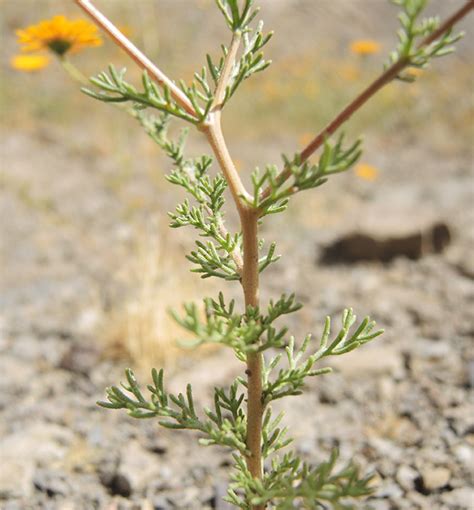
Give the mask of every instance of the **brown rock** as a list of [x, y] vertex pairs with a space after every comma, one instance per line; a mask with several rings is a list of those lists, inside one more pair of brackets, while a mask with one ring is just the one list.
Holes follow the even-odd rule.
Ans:
[[451, 472], [448, 468], [444, 467], [427, 467], [422, 470], [421, 475], [421, 487], [422, 491], [428, 493], [436, 491], [441, 489], [447, 485], [451, 477]]

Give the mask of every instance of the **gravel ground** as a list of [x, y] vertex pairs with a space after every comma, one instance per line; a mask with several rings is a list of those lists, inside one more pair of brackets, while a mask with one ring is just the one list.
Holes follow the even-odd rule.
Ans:
[[[276, 238], [286, 259], [267, 274], [263, 298], [295, 289], [305, 308], [295, 318], [293, 328], [298, 337], [311, 330], [318, 336], [324, 315], [339, 316], [344, 306], [352, 304], [360, 315], [370, 313], [387, 332], [373, 344], [336, 360], [334, 373], [311, 382], [307, 395], [282, 403], [299, 452], [313, 463], [323, 459], [334, 445], [339, 445], [343, 459], [354, 455], [362, 467], [377, 473], [377, 491], [364, 508], [384, 509], [469, 509], [474, 495], [471, 484], [474, 447], [472, 392], [474, 374], [472, 304], [474, 297], [472, 254], [472, 193], [469, 157], [439, 157], [416, 166], [416, 179], [408, 177], [414, 161], [420, 161], [419, 147], [409, 147], [396, 163], [386, 162], [386, 172], [376, 186], [344, 176], [329, 185], [317, 204], [305, 207], [298, 201], [287, 217], [273, 218], [264, 231], [265, 238]], [[227, 479], [229, 455], [225, 450], [198, 447], [193, 434], [157, 430], [154, 422], [137, 422], [118, 412], [106, 412], [95, 405], [105, 386], [119, 381], [122, 366], [106, 359], [95, 331], [98, 288], [105, 297], [114, 261], [126, 252], [122, 238], [126, 225], [117, 224], [117, 199], [103, 190], [93, 169], [104, 163], [100, 155], [91, 156], [85, 171], [83, 154], [66, 149], [60, 134], [51, 133], [49, 142], [34, 136], [14, 133], [5, 137], [3, 155], [7, 178], [31, 178], [31, 196], [46, 186], [56, 206], [42, 213], [11, 186], [3, 186], [3, 281], [2, 308], [0, 422], [2, 465], [0, 472], [1, 509], [179, 508], [184, 509], [226, 508], [220, 501]], [[436, 221], [444, 221], [451, 227], [452, 243], [442, 254], [428, 254], [417, 261], [400, 257], [389, 263], [318, 264], [323, 246], [351, 231], [391, 236], [421, 230]], [[198, 402], [208, 404], [214, 385], [228, 382], [243, 370], [225, 350], [198, 359], [184, 359], [170, 380], [171, 388], [182, 389], [189, 380], [195, 385]], [[84, 226], [95, 217], [83, 241], [67, 222], [58, 222], [55, 215], [66, 217], [70, 210]], [[337, 199], [342, 205], [334, 209], [332, 226], [327, 224], [324, 209]], [[32, 176], [32, 169], [40, 159], [44, 172]], [[58, 177], [67, 162], [68, 180]], [[25, 145], [30, 151], [18, 157]]]

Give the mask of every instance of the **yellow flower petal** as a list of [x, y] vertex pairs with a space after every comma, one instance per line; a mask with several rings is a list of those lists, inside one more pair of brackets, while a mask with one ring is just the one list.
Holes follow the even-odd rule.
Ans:
[[50, 61], [49, 57], [42, 55], [17, 55], [11, 58], [10, 63], [11, 67], [17, 70], [27, 72], [31, 72], [38, 71], [44, 68], [48, 65]]
[[44, 20], [35, 25], [30, 26], [16, 31], [19, 43], [23, 52], [32, 52], [47, 49], [61, 56], [68, 52], [76, 52], [88, 47], [95, 47], [102, 44], [102, 40], [99, 35], [97, 27], [88, 21], [84, 20], [69, 20], [64, 16], [58, 15], [49, 20]]
[[355, 168], [355, 172], [358, 177], [364, 180], [371, 181], [375, 181], [378, 177], [379, 172], [377, 168], [368, 164], [364, 163], [359, 163]]
[[353, 54], [360, 55], [369, 55], [379, 53], [381, 49], [381, 45], [377, 41], [369, 39], [361, 40], [357, 40], [353, 41], [350, 45], [350, 50]]

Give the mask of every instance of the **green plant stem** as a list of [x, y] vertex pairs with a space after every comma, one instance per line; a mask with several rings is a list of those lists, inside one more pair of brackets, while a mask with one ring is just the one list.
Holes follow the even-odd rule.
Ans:
[[[301, 162], [308, 160], [314, 152], [322, 146], [325, 140], [333, 134], [356, 112], [372, 97], [384, 87], [395, 79], [410, 63], [409, 57], [403, 57], [387, 69], [338, 114], [300, 153]], [[419, 49], [430, 44], [448, 31], [458, 22], [474, 9], [474, 0], [468, 0], [461, 8], [448, 18], [430, 35], [421, 41], [417, 48]], [[292, 173], [291, 169], [286, 166], [276, 178], [277, 187], [281, 185], [291, 177]], [[262, 200], [271, 195], [272, 191], [272, 187], [267, 187], [262, 194]]]
[[[261, 212], [255, 204], [266, 198], [293, 174], [287, 164], [276, 177], [276, 187], [271, 173], [271, 186], [266, 188], [259, 197], [252, 197], [246, 190], [230, 154], [222, 131], [221, 112], [238, 55], [242, 36], [235, 20], [239, 15], [239, 4], [237, 0], [228, 1], [225, 6], [218, 2], [226, 17], [230, 21], [227, 5], [231, 8], [233, 21], [229, 25], [233, 31], [232, 39], [223, 64], [211, 71], [214, 79], [218, 69], [220, 74], [212, 103], [206, 102], [207, 117], [203, 119], [195, 95], [186, 94], [142, 53], [88, 0], [74, 0], [143, 70], [172, 96], [175, 102], [190, 115], [193, 125], [199, 118], [200, 124], [196, 126], [206, 137], [227, 183], [240, 218], [243, 250], [242, 257], [239, 245], [233, 256], [239, 272], [245, 300], [246, 311], [259, 306], [259, 256], [258, 223]], [[248, 470], [254, 479], [263, 480], [262, 441], [262, 426], [265, 403], [263, 397], [263, 354], [252, 352], [247, 355], [246, 362], [247, 385], [246, 448], [242, 444], [242, 430], [238, 436], [239, 450], [245, 458]], [[327, 502], [351, 494], [352, 482], [357, 480], [357, 473], [346, 469], [341, 476], [343, 480], [342, 492], [327, 475], [337, 458], [333, 456], [330, 464], [322, 465], [310, 481], [320, 482], [322, 476], [329, 480], [328, 484], [322, 486], [322, 494], [306, 493], [305, 479], [301, 480], [300, 476], [307, 478], [310, 474], [305, 467], [291, 471], [289, 481], [280, 488], [283, 492], [275, 494], [264, 494], [256, 501], [270, 501], [281, 498], [285, 508], [293, 507], [294, 501], [320, 504], [319, 496]], [[306, 161], [325, 141], [330, 136], [373, 96], [386, 85], [398, 77], [414, 57], [408, 53], [404, 54], [375, 80], [323, 129], [300, 154], [300, 163]], [[314, 356], [315, 361], [324, 355], [344, 353], [372, 339], [381, 332], [369, 335], [373, 325], [367, 317], [352, 337], [347, 340], [347, 333], [355, 318], [351, 311], [345, 311], [342, 331], [331, 344], [327, 344], [329, 333], [329, 319], [321, 343], [321, 348]], [[324, 369], [318, 371], [312, 370], [312, 364], [296, 372], [292, 369], [305, 348], [293, 357], [293, 342], [287, 351], [292, 375], [287, 377], [285, 373], [274, 383], [280, 394], [274, 393], [273, 398], [298, 393], [305, 377], [323, 373]], [[182, 422], [179, 414], [167, 408], [166, 400], [164, 404], [165, 416], [177, 416], [179, 428], [205, 431], [194, 412], [190, 386], [187, 406], [184, 401], [185, 397], [173, 398], [174, 402], [185, 414]], [[474, 0], [468, 0], [462, 7], [419, 44], [417, 48], [422, 48], [434, 42], [474, 8]], [[130, 388], [125, 388], [137, 397], [135, 412], [140, 412], [142, 417], [149, 416], [149, 409], [134, 380], [129, 378]], [[115, 388], [111, 394], [109, 407], [130, 409], [131, 400]], [[71, 77], [82, 83], [88, 82], [72, 64], [65, 60], [61, 63]], [[361, 481], [355, 496], [371, 493], [365, 480]], [[252, 504], [247, 500], [243, 505], [252, 510], [266, 510], [266, 503]], [[240, 457], [238, 466], [245, 475], [245, 484], [240, 488], [251, 489], [243, 461]], [[207, 82], [200, 81], [207, 94], [204, 99], [212, 97]], [[160, 397], [167, 398], [162, 387], [162, 380], [154, 384], [160, 388]], [[258, 344], [259, 333], [253, 333], [256, 347], [265, 347], [264, 343]], [[217, 226], [224, 238], [227, 234], [222, 222]], [[245, 0], [245, 10], [251, 8], [251, 0]], [[268, 490], [262, 485], [254, 484], [257, 489]], [[136, 117], [133, 108], [126, 111]], [[286, 310], [291, 307], [291, 299]], [[238, 403], [240, 413], [241, 398]], [[185, 121], [190, 119], [184, 114]], [[294, 191], [289, 189], [288, 196]], [[265, 441], [264, 448], [270, 443]], [[216, 417], [216, 423], [222, 422]]]
[[66, 72], [71, 78], [79, 83], [84, 86], [86, 86], [90, 83], [86, 76], [73, 64], [67, 59], [68, 58], [64, 56], [59, 59], [60, 63], [63, 68]]

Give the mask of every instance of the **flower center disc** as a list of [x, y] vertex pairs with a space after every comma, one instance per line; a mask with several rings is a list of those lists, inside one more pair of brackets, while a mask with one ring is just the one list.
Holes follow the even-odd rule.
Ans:
[[63, 39], [54, 39], [48, 42], [48, 46], [52, 51], [61, 56], [65, 54], [70, 48], [72, 44], [68, 41]]

